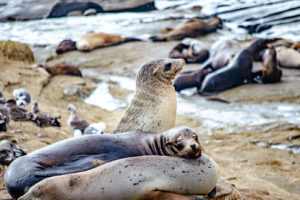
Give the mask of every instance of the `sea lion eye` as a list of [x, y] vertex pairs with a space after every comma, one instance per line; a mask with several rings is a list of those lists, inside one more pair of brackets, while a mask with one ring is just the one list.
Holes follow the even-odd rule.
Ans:
[[168, 63], [164, 65], [164, 71], [167, 71], [171, 69], [172, 64], [170, 63]]

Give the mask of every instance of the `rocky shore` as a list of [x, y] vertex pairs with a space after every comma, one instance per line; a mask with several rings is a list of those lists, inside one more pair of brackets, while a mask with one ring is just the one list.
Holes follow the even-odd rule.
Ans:
[[[63, 63], [77, 66], [83, 73], [84, 77], [59, 76], [51, 77], [41, 68], [36, 68], [32, 62], [17, 61], [1, 55], [0, 64], [0, 89], [7, 98], [12, 97], [12, 89], [24, 87], [31, 93], [33, 99], [38, 101], [42, 110], [61, 116], [62, 128], [46, 128], [45, 137], [41, 138], [37, 136], [39, 129], [30, 123], [24, 123], [23, 132], [13, 134], [9, 132], [13, 127], [13, 122], [8, 125], [8, 134], [1, 134], [1, 139], [7, 138], [18, 142], [18, 145], [29, 152], [47, 145], [74, 136], [67, 126], [68, 113], [67, 106], [70, 102], [76, 106], [80, 116], [90, 122], [104, 121], [107, 127], [105, 132], [109, 132], [115, 127], [125, 109], [110, 111], [84, 103], [84, 99], [95, 89], [97, 83], [102, 82], [101, 78], [89, 74], [91, 70], [96, 74], [106, 74], [123, 76], [133, 79], [140, 65], [147, 60], [163, 57], [167, 57], [169, 52], [177, 42], [162, 43], [142, 42], [133, 42], [110, 47], [97, 49], [87, 53], [75, 51], [52, 57], [46, 64], [51, 65]], [[272, 148], [270, 144], [283, 143], [293, 144], [299, 148], [299, 126], [279, 126], [263, 131], [249, 131], [233, 134], [222, 134], [217, 131], [212, 133], [206, 128], [201, 126], [201, 120], [195, 116], [187, 115], [178, 115], [176, 125], [182, 125], [190, 127], [196, 130], [200, 137], [200, 141], [206, 153], [213, 157], [221, 169], [221, 177], [240, 188], [244, 188], [264, 190], [281, 199], [300, 199], [300, 174], [296, 172], [300, 166], [300, 154], [295, 154], [291, 151]], [[237, 105], [251, 103], [275, 102], [298, 103], [300, 93], [298, 87], [300, 80], [300, 71], [284, 69], [282, 82], [277, 84], [255, 85], [244, 85], [222, 93], [216, 96]], [[117, 99], [125, 99], [129, 91], [116, 87], [110, 87], [110, 93]], [[215, 33], [205, 37], [198, 37], [209, 45], [215, 40], [221, 37], [223, 33]], [[1, 187], [0, 198], [9, 198], [1, 178]], [[184, 70], [189, 70], [197, 68], [196, 64], [185, 65]], [[263, 141], [266, 145], [255, 145]], [[256, 63], [256, 68], [260, 67], [261, 63]], [[195, 96], [200, 99], [205, 98], [197, 95]], [[43, 56], [36, 53], [35, 57]], [[244, 46], [249, 43], [241, 42]]]

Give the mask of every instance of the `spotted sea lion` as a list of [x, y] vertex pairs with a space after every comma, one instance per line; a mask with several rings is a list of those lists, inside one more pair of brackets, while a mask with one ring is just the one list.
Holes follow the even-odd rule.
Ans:
[[91, 170], [84, 172], [54, 177], [44, 180], [34, 186], [23, 196], [18, 199], [23, 200], [41, 199], [46, 200], [130, 200], [140, 200], [151, 193], [157, 191], [171, 192], [181, 194], [197, 194], [195, 195], [208, 194], [215, 187], [219, 176], [219, 169], [216, 163], [208, 156], [203, 155], [199, 158], [195, 159], [186, 159], [173, 157], [151, 156], [143, 156], [131, 158], [125, 158], [108, 163]]
[[183, 67], [185, 63], [183, 59], [155, 59], [147, 62], [142, 65], [139, 70], [136, 79], [136, 92], [131, 102], [116, 128], [111, 132], [114, 133], [137, 130], [148, 131], [156, 133], [165, 131], [175, 126], [177, 104], [176, 95], [172, 81]]
[[267, 53], [265, 54], [264, 59], [262, 73], [262, 79], [263, 83], [273, 83], [280, 82], [282, 74], [282, 70], [279, 68], [278, 67], [277, 61], [276, 52], [275, 48], [272, 46], [271, 45], [268, 49]]
[[177, 127], [159, 134], [147, 132], [139, 131], [115, 134], [89, 135], [64, 140], [35, 151], [25, 156], [16, 159], [7, 169], [4, 180], [7, 190], [12, 197], [17, 198], [24, 194], [31, 186], [48, 177], [84, 171], [94, 168], [107, 162], [122, 158], [146, 155], [178, 156], [185, 158], [196, 158], [201, 156], [201, 148], [196, 134], [190, 129], [186, 127]]
[[82, 35], [76, 43], [76, 48], [81, 51], [89, 51], [97, 48], [102, 47], [110, 46], [126, 42], [133, 41], [140, 41], [140, 39], [134, 38], [124, 38], [119, 35], [109, 34], [101, 33], [97, 33], [91, 32], [83, 35]]
[[269, 42], [273, 42], [278, 39], [276, 38], [272, 39], [258, 39], [251, 43], [251, 45], [243, 50], [238, 54], [235, 57], [232, 62], [231, 62], [226, 66], [220, 69], [210, 73], [204, 78], [201, 89], [200, 89], [199, 93], [203, 95], [208, 95], [218, 93], [228, 89], [241, 85], [245, 83], [251, 83], [253, 80], [252, 68], [253, 64], [253, 58], [258, 56], [262, 49], [266, 49]]
[[193, 38], [213, 32], [217, 30], [218, 28], [222, 28], [222, 21], [220, 18], [216, 17], [206, 21], [202, 19], [194, 18], [190, 19], [185, 23], [176, 29], [175, 29], [171, 31], [165, 35], [159, 36], [154, 36], [149, 38], [153, 41], [165, 41], [176, 40], [180, 40], [184, 38], [189, 37]]

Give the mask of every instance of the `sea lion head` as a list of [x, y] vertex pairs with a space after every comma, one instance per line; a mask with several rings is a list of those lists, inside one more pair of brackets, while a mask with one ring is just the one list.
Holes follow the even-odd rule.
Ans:
[[[139, 86], [148, 85], [152, 82], [161, 82], [172, 85], [172, 81], [175, 77], [181, 70], [185, 64], [185, 61], [182, 59], [156, 59], [147, 62], [143, 64], [140, 68], [136, 78], [137, 82], [137, 89]], [[150, 85], [153, 86], [153, 84]]]
[[189, 128], [187, 127], [182, 126], [180, 127], [176, 127], [169, 130], [163, 133], [165, 134], [162, 135], [166, 135], [167, 140], [165, 144], [165, 147], [168, 152], [172, 152], [171, 154], [175, 156], [186, 158], [197, 158], [201, 156], [201, 148], [200, 143], [199, 143], [197, 134]]

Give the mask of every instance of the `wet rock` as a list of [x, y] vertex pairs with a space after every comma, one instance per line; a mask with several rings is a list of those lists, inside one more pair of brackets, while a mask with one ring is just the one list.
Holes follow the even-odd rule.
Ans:
[[21, 61], [29, 63], [33, 63], [34, 61], [34, 57], [33, 53], [28, 45], [23, 43], [11, 41], [7, 40], [9, 41], [0, 41], [0, 53], [5, 57], [6, 57], [11, 60]]

